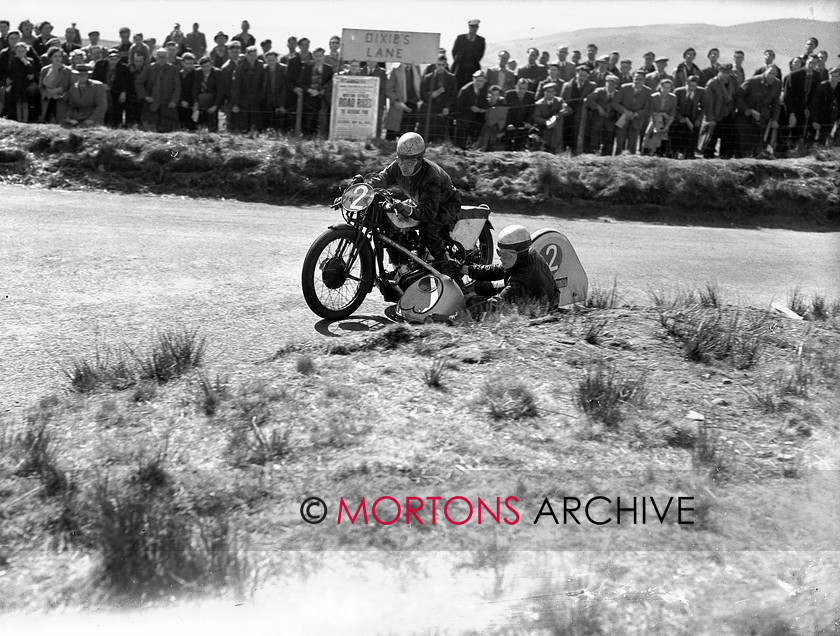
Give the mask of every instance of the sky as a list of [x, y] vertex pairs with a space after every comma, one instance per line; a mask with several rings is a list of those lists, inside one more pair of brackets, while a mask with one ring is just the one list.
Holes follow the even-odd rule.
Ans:
[[467, 19], [481, 19], [479, 33], [489, 40], [499, 41], [541, 36], [587, 28], [699, 22], [724, 26], [762, 20], [793, 18], [840, 21], [840, 0], [809, 1], [789, 0], [647, 0], [480, 0], [250, 0], [112, 0], [108, 2], [85, 0], [40, 0], [32, 5], [4, 3], [0, 17], [8, 19], [16, 26], [21, 19], [50, 20], [59, 36], [74, 21], [85, 37], [89, 30], [99, 29], [103, 39], [116, 40], [119, 27], [125, 26], [161, 41], [177, 21], [183, 30], [190, 30], [193, 22], [199, 22], [209, 41], [219, 29], [230, 35], [237, 33], [242, 19], [250, 20], [251, 31], [258, 40], [269, 36], [281, 50], [287, 35], [308, 36], [314, 46], [326, 46], [331, 34], [340, 35], [342, 28], [435, 32], [441, 33], [441, 46], [449, 48], [457, 35], [466, 31]]

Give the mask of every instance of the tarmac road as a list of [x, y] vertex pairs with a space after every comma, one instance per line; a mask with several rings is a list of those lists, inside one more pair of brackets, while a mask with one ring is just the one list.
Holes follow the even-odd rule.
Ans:
[[[138, 345], [162, 328], [178, 326], [198, 327], [209, 336], [209, 361], [242, 368], [270, 355], [288, 341], [316, 339], [377, 326], [387, 304], [372, 294], [358, 312], [371, 318], [326, 326], [305, 306], [300, 289], [300, 267], [308, 246], [327, 226], [340, 220], [328, 207], [296, 207], [156, 196], [44, 190], [3, 185], [0, 194], [0, 413], [17, 410], [44, 394], [66, 386], [60, 370], [75, 357], [92, 355], [97, 343]], [[592, 282], [609, 287], [614, 277], [626, 303], [648, 304], [647, 287], [701, 286], [707, 281], [718, 281], [727, 302], [766, 307], [772, 300], [785, 300], [790, 289], [800, 284], [805, 293], [819, 292], [831, 299], [840, 298], [840, 234], [654, 225], [637, 223], [567, 220], [543, 216], [493, 216], [496, 230], [514, 221], [532, 230], [552, 226], [568, 236]]]

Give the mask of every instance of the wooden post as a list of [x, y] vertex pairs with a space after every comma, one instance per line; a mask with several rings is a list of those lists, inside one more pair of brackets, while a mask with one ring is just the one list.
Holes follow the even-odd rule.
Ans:
[[303, 92], [297, 96], [297, 102], [295, 120], [295, 135], [302, 135], [302, 120], [303, 98]]

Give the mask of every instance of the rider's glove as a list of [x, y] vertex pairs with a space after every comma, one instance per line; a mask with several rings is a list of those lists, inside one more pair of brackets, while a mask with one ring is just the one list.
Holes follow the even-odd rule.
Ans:
[[350, 185], [356, 185], [364, 182], [364, 177], [360, 174], [356, 174], [352, 179], [350, 183]]
[[413, 207], [409, 205], [404, 202], [397, 202], [395, 205], [397, 212], [403, 216], [411, 218], [412, 216]]

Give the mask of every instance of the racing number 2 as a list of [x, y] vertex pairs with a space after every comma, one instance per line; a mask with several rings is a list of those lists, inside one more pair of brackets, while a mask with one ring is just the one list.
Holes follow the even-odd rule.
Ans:
[[558, 270], [562, 261], [562, 253], [558, 245], [554, 244], [548, 244], [541, 250], [541, 254], [546, 261], [553, 275]]
[[354, 190], [353, 193], [358, 195], [352, 203], [352, 208], [356, 209], [364, 198], [367, 193], [370, 187], [363, 184], [359, 184]]

